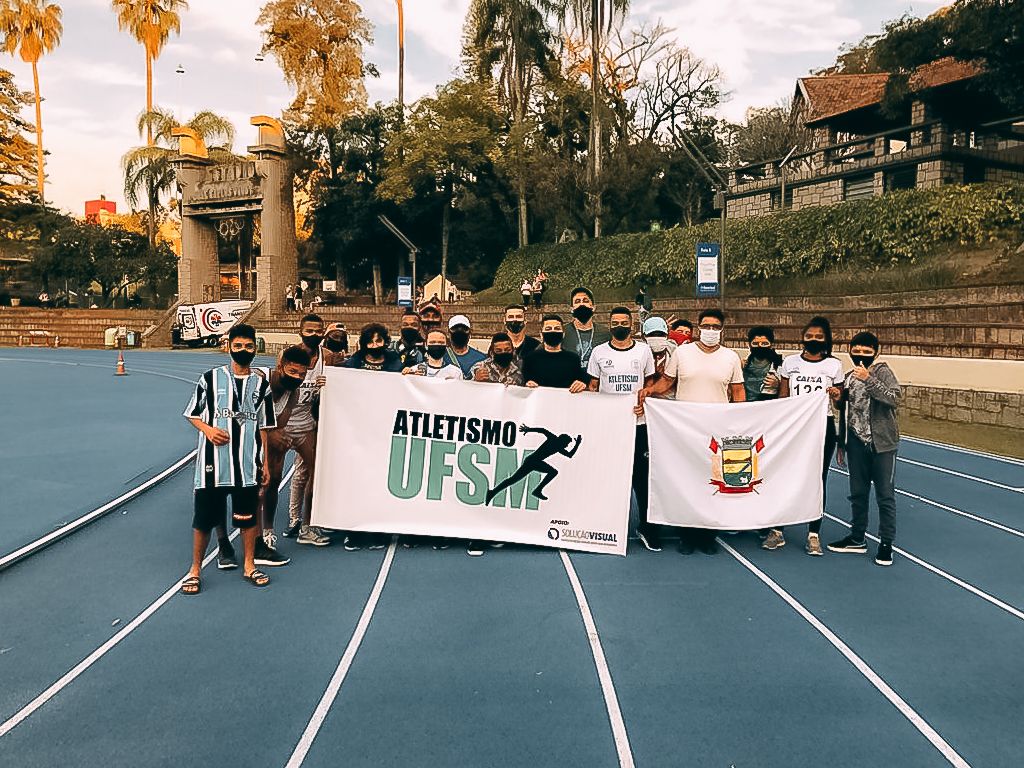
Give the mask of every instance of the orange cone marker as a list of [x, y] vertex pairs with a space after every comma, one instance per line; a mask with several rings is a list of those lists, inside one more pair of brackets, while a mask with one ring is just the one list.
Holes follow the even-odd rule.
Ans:
[[115, 372], [115, 376], [124, 376], [128, 375], [125, 369], [125, 364], [123, 354], [124, 353], [119, 351], [117, 363]]

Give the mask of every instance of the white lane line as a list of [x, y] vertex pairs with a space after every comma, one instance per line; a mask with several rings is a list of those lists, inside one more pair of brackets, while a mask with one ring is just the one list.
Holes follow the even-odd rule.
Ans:
[[[943, 510], [983, 524], [1018, 537], [1024, 538], [1024, 532], [989, 519], [979, 516], [901, 489], [896, 488], [896, 493]], [[849, 472], [835, 467], [830, 467], [831, 471], [849, 477]]]
[[[11, 358], [0, 358], [0, 362], [16, 362], [55, 365], [60, 365], [72, 367], [86, 367], [112, 370], [112, 366], [91, 363], [64, 361], [23, 359]], [[133, 368], [127, 373], [138, 373], [172, 379], [186, 382], [194, 385], [198, 379], [190, 379], [175, 375], [150, 370]], [[197, 372], [197, 375], [202, 372]]]
[[[172, 586], [114, 635], [92, 652], [55, 682], [6, 721], [0, 724], [0, 738], [7, 734], [72, 683], [83, 673], [136, 629], [179, 592], [184, 577], [175, 582]], [[219, 553], [215, 547], [204, 559], [201, 567], [205, 568]], [[282, 479], [279, 489], [283, 489], [291, 478], [295, 468], [290, 468], [288, 472]], [[236, 529], [229, 538], [234, 541], [240, 531]]]
[[559, 554], [575, 595], [587, 634], [598, 675], [618, 756], [620, 768], [634, 768], [634, 761], [626, 728], [608, 665], [594, 620], [581, 583], [568, 555], [564, 550], [560, 550]]
[[906, 436], [901, 436], [901, 439], [910, 442], [938, 448], [950, 451], [989, 459], [1019, 466], [1024, 466], [1024, 460], [992, 453], [983, 452], [939, 442], [918, 438]]
[[945, 758], [949, 763], [957, 768], [970, 768], [970, 764], [889, 685], [857, 654], [827, 626], [776, 582], [728, 544], [719, 538], [720, 545], [785, 602], [837, 649]]
[[1024, 487], [1017, 487], [1008, 485], [969, 474], [930, 464], [902, 457], [897, 457], [898, 461], [925, 468], [942, 473], [970, 480], [987, 485], [1009, 491], [1019, 493], [1024, 493]]
[[352, 636], [322, 696], [287, 763], [285, 768], [298, 768], [305, 759], [337, 696], [364, 637], [384, 587], [395, 556], [397, 537], [393, 537], [387, 550], [374, 584]]
[[143, 493], [179, 470], [196, 456], [197, 449], [193, 449], [191, 452], [152, 478], [133, 488], [109, 502], [93, 510], [1, 558], [0, 559], [0, 571], [5, 569], [99, 518], [119, 506]]
[[[922, 567], [960, 587], [1019, 619], [1024, 620], [1024, 612], [1012, 606], [967, 582], [953, 575], [942, 569], [927, 562], [907, 551], [894, 546], [893, 551]], [[847, 528], [852, 528], [850, 524], [825, 512], [825, 517]], [[879, 538], [869, 533], [865, 536], [878, 544]]]

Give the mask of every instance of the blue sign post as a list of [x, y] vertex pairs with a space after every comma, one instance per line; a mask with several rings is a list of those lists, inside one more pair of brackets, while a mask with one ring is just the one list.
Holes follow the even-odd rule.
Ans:
[[696, 243], [696, 297], [715, 297], [720, 294], [719, 271], [720, 243]]
[[413, 306], [412, 283], [412, 277], [408, 276], [399, 276], [397, 279], [397, 304], [401, 307], [410, 308]]

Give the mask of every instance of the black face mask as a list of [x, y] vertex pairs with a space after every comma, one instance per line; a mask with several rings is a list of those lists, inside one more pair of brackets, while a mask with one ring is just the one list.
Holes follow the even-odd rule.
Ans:
[[750, 353], [752, 357], [758, 360], [769, 360], [774, 358], [774, 350], [770, 347], [757, 346], [757, 347], [750, 347]]
[[286, 390], [290, 391], [296, 389], [303, 383], [303, 379], [296, 378], [282, 373], [279, 378], [279, 384]]
[[585, 305], [580, 305], [572, 311], [573, 316], [580, 322], [585, 324], [590, 321], [593, 316], [594, 312], [593, 308]]
[[328, 337], [325, 340], [324, 344], [327, 349], [333, 352], [340, 352], [347, 351], [347, 341], [344, 339], [335, 339]]
[[445, 345], [428, 345], [426, 348], [427, 355], [433, 359], [440, 360], [444, 357], [447, 349]]
[[237, 351], [233, 349], [230, 353], [231, 358], [235, 363], [244, 368], [249, 366], [255, 358], [255, 352], [242, 350]]
[[452, 331], [451, 336], [451, 340], [454, 346], [460, 347], [464, 347], [468, 345], [470, 334], [468, 331]]
[[809, 354], [816, 355], [825, 353], [827, 346], [826, 341], [816, 340], [803, 341], [804, 350]]
[[618, 341], [625, 341], [630, 336], [631, 330], [629, 327], [617, 326], [610, 330], [611, 337]]
[[525, 327], [525, 322], [521, 321], [506, 321], [506, 327], [512, 334], [517, 334], [523, 331]]
[[318, 350], [325, 337], [318, 335], [302, 335], [301, 338], [306, 348], [314, 352]]
[[374, 360], [382, 360], [384, 357], [384, 347], [379, 347], [371, 348], [367, 347], [364, 351], [364, 357]]
[[870, 356], [858, 355], [851, 355], [851, 359], [855, 367], [856, 366], [862, 366], [866, 368], [870, 367], [875, 359], [874, 355]]
[[402, 340], [407, 347], [415, 346], [417, 344], [422, 340], [419, 332], [416, 328], [402, 328], [400, 332]]
[[558, 347], [564, 341], [564, 333], [561, 331], [549, 331], [541, 333], [543, 340], [546, 345], [552, 347]]
[[496, 353], [492, 356], [494, 361], [499, 367], [505, 368], [509, 366], [513, 360], [514, 354], [512, 353]]

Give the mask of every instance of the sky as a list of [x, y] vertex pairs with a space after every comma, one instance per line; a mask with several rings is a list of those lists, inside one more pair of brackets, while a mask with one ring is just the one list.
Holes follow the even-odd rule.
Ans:
[[[64, 35], [60, 47], [40, 60], [39, 72], [43, 102], [44, 145], [47, 150], [47, 201], [59, 208], [81, 216], [85, 200], [105, 195], [125, 211], [120, 159], [127, 148], [141, 143], [135, 125], [145, 105], [145, 61], [142, 47], [118, 28], [108, 0], [57, 0], [64, 10]], [[769, 0], [632, 0], [628, 25], [660, 20], [673, 29], [678, 43], [720, 68], [730, 97], [719, 111], [724, 118], [741, 122], [747, 108], [772, 105], [792, 94], [797, 78], [832, 62], [839, 46], [880, 30], [884, 22], [909, 12], [923, 17], [945, 3], [941, 0]], [[290, 101], [290, 91], [272, 57], [256, 62], [261, 38], [255, 22], [264, 0], [190, 0], [190, 9], [182, 15], [180, 37], [172, 37], [155, 66], [155, 103], [184, 116], [208, 108], [231, 119], [237, 128], [236, 149], [241, 151], [256, 138], [248, 118], [258, 114], [279, 115]], [[405, 0], [407, 104], [457, 74], [463, 21], [470, 0]], [[362, 9], [374, 28], [374, 42], [365, 57], [379, 68], [380, 77], [367, 82], [370, 101], [393, 101], [397, 90], [397, 26], [394, 0], [363, 0]], [[21, 89], [32, 88], [31, 69], [15, 57], [6, 56], [0, 66], [13, 72]], [[31, 105], [25, 115], [34, 121]]]

